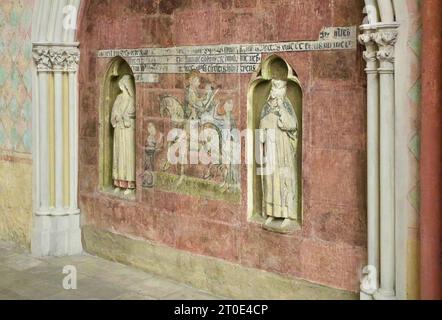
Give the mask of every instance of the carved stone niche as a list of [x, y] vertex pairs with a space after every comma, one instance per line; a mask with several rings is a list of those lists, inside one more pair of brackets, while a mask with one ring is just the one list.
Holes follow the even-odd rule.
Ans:
[[[100, 124], [100, 160], [99, 164], [100, 190], [107, 193], [111, 193], [115, 196], [131, 200], [135, 200], [135, 183], [126, 189], [121, 190], [115, 185], [114, 172], [115, 163], [114, 160], [114, 150], [115, 146], [114, 141], [115, 133], [116, 129], [112, 123], [112, 115], [117, 99], [123, 92], [122, 83], [126, 82], [131, 88], [133, 103], [135, 108], [136, 94], [135, 83], [133, 73], [128, 63], [122, 57], [116, 57], [110, 62], [103, 79], [103, 82], [99, 114]], [[135, 169], [136, 157], [135, 116], [136, 112], [126, 119], [132, 123], [133, 129], [125, 138], [133, 141], [134, 145], [133, 150], [130, 151], [131, 157], [133, 164], [133, 176], [136, 176]], [[132, 192], [124, 192], [128, 190]]]
[[[303, 215], [302, 198], [302, 147], [303, 143], [302, 110], [303, 95], [301, 85], [296, 73], [285, 60], [276, 55], [272, 55], [263, 62], [259, 71], [250, 84], [248, 94], [248, 128], [250, 133], [248, 137], [248, 145], [252, 146], [248, 151], [248, 208], [249, 220], [260, 224], [268, 231], [286, 234], [295, 232], [301, 228]], [[267, 146], [272, 145], [267, 141], [275, 141], [273, 165], [269, 166], [270, 152]], [[268, 133], [273, 130], [275, 136], [271, 138]], [[267, 157], [266, 161], [262, 161]]]

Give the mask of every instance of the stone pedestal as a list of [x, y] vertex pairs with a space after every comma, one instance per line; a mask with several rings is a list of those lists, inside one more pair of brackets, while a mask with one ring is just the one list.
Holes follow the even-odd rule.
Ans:
[[77, 255], [82, 253], [83, 251], [81, 240], [80, 215], [59, 216], [36, 216], [34, 217], [31, 247], [31, 251], [33, 255], [38, 257], [45, 256], [58, 256]]

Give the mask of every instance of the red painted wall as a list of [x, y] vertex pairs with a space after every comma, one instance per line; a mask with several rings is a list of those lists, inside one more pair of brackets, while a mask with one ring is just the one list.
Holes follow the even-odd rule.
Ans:
[[[86, 224], [109, 231], [144, 239], [194, 253], [221, 258], [239, 264], [305, 279], [313, 282], [357, 292], [359, 284], [359, 271], [366, 261], [366, 212], [365, 208], [366, 136], [365, 77], [361, 50], [334, 52], [287, 53], [281, 54], [297, 72], [304, 89], [303, 115], [304, 131], [303, 177], [304, 223], [302, 231], [286, 236], [270, 233], [247, 221], [247, 169], [244, 165], [241, 170], [242, 203], [238, 205], [153, 190], [138, 191], [136, 201], [130, 202], [119, 200], [98, 191], [99, 132], [98, 121], [100, 89], [108, 61], [96, 58], [97, 50], [104, 49], [240, 43], [254, 43], [296, 40], [317, 40], [321, 27], [359, 25], [362, 20], [363, 1], [333, 0], [221, 0], [217, 1], [195, 0], [120, 0], [116, 1], [89, 1], [85, 7], [79, 32], [81, 47], [80, 84], [80, 201]], [[163, 93], [182, 95], [185, 84], [184, 75], [161, 75], [159, 84], [137, 84], [138, 172], [143, 172], [142, 156], [147, 121], [160, 122], [158, 96]], [[238, 106], [236, 115], [240, 128], [245, 129], [247, 125], [247, 106], [246, 95], [251, 75], [207, 75], [220, 88], [221, 92], [235, 97]]]
[[442, 208], [441, 204], [442, 180], [442, 150], [441, 146], [442, 132], [442, 114], [441, 110], [442, 96], [442, 22], [439, 17], [442, 9], [442, 2], [438, 0], [428, 0], [423, 3], [422, 14], [423, 30], [422, 75], [422, 133], [421, 168], [420, 174], [421, 180], [421, 288], [421, 298], [437, 300], [442, 299]]

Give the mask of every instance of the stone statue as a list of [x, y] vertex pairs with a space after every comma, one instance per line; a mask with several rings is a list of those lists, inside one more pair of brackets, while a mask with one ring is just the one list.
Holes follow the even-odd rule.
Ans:
[[132, 193], [136, 186], [135, 169], [135, 121], [136, 117], [135, 102], [135, 91], [131, 76], [125, 75], [119, 80], [119, 87], [121, 92], [116, 99], [112, 110], [111, 119], [111, 123], [114, 130], [113, 159], [113, 181], [115, 188], [115, 193], [118, 193], [124, 189], [124, 195], [128, 195]]
[[264, 225], [265, 229], [277, 232], [286, 233], [291, 232], [296, 227], [298, 202], [298, 182], [297, 159], [298, 137], [298, 120], [291, 102], [287, 96], [287, 81], [272, 80], [271, 85], [271, 92], [266, 103], [263, 107], [260, 119], [260, 153], [261, 159], [264, 159], [265, 170], [262, 174], [262, 198], [263, 206], [262, 211], [265, 218], [267, 219]]

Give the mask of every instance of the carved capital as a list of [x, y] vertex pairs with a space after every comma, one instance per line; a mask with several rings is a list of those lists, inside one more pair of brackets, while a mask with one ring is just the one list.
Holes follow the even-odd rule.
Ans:
[[379, 31], [373, 34], [373, 40], [378, 44], [379, 48], [377, 55], [377, 59], [382, 63], [389, 63], [393, 64], [395, 59], [394, 52], [395, 45], [397, 41], [398, 32], [394, 30], [388, 31]]
[[363, 52], [363, 56], [364, 60], [368, 63], [370, 62], [375, 63], [377, 60], [377, 52], [373, 50], [367, 50]]
[[371, 43], [373, 42], [372, 35], [373, 34], [367, 33], [363, 33], [358, 36], [358, 40], [360, 44], [366, 46]]
[[33, 50], [33, 57], [39, 72], [76, 72], [78, 66], [80, 55], [79, 49], [76, 47], [48, 46], [35, 46]]
[[394, 30], [389, 30], [391, 31], [379, 31], [373, 34], [373, 40], [380, 46], [393, 46], [397, 43], [398, 32]]
[[367, 64], [366, 72], [372, 72], [377, 70], [377, 47], [376, 43], [373, 39], [373, 35], [374, 34], [369, 31], [367, 32], [363, 32], [365, 33], [359, 35], [358, 39], [360, 44], [365, 45], [366, 49], [363, 53], [363, 57]]

